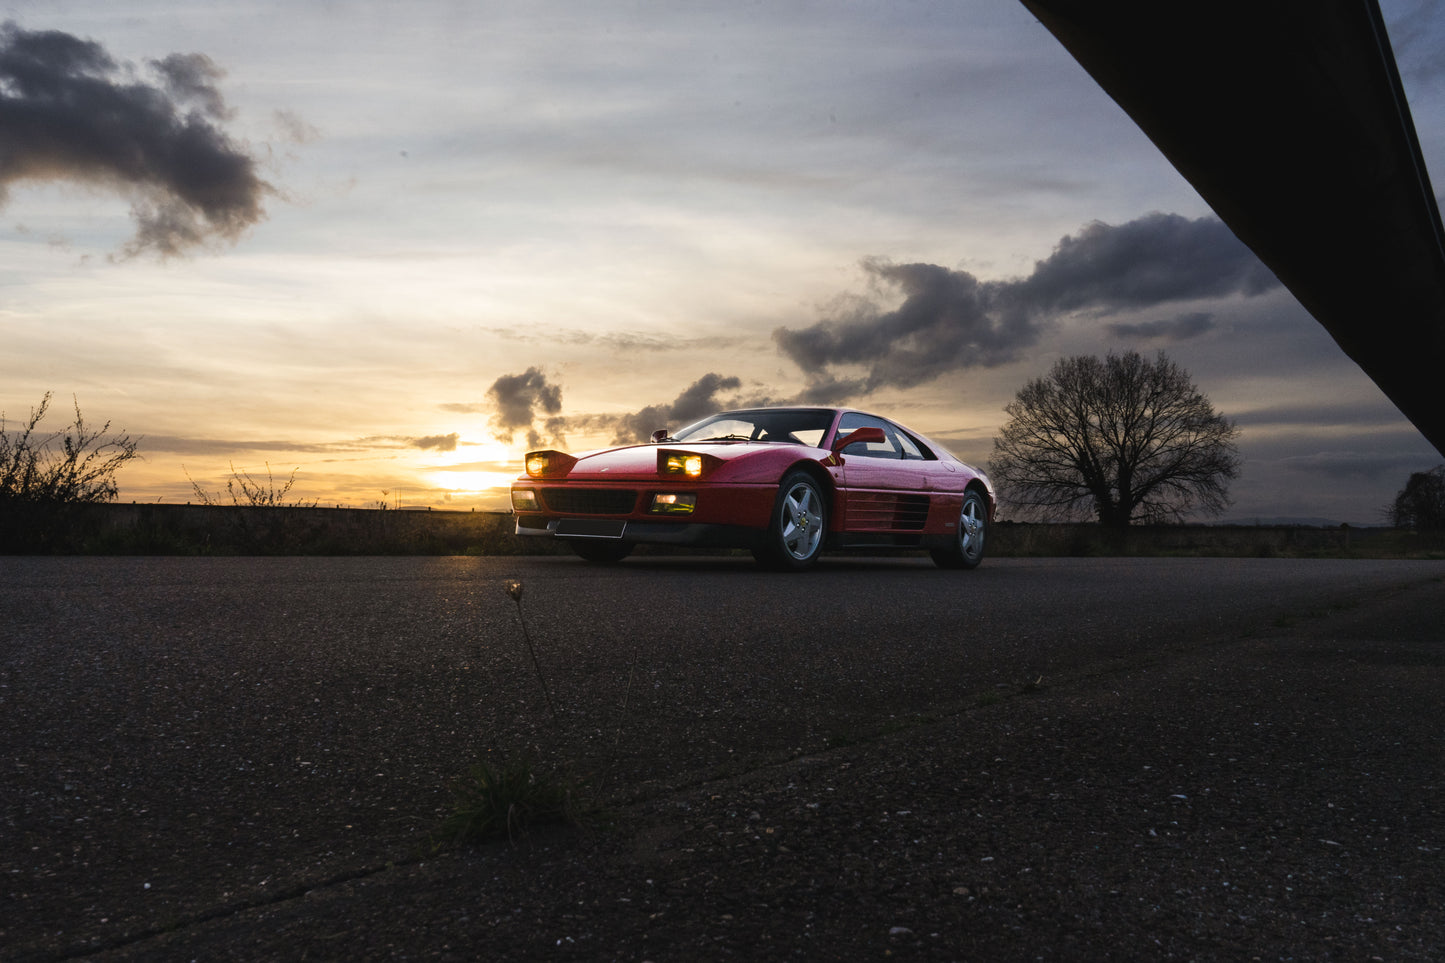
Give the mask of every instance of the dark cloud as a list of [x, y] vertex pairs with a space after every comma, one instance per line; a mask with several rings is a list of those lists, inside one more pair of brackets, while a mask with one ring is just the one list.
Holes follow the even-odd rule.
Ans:
[[[1277, 280], [1217, 218], [1190, 219], [1155, 213], [1118, 227], [1094, 222], [1075, 235], [1065, 237], [1028, 278], [983, 283], [969, 273], [929, 264], [896, 264], [871, 258], [861, 264], [874, 290], [902, 303], [888, 311], [866, 297], [844, 300], [834, 316], [802, 329], [778, 328], [773, 335], [781, 351], [802, 368], [808, 381], [801, 400], [833, 403], [886, 386], [911, 387], [953, 370], [1001, 365], [1015, 360], [1063, 315], [1141, 309], [1207, 297], [1256, 296], [1279, 286]], [[1148, 336], [1165, 337], [1200, 333], [1202, 315], [1188, 315]], [[862, 367], [862, 376], [839, 375], [836, 366]]]
[[[820, 401], [825, 395], [854, 387], [868, 392], [886, 384], [906, 387], [922, 383], [954, 368], [993, 365], [1013, 360], [1019, 349], [1034, 343], [1040, 334], [1034, 321], [1026, 314], [1001, 303], [1004, 285], [980, 282], [969, 273], [921, 263], [899, 265], [871, 258], [861, 265], [874, 287], [903, 295], [901, 305], [890, 311], [881, 311], [873, 301], [854, 298], [844, 303], [842, 315], [802, 329], [778, 328], [773, 336], [782, 351], [804, 370], [810, 381], [806, 394]], [[859, 364], [869, 369], [865, 380], [842, 381], [828, 369], [835, 364]]]
[[409, 440], [411, 446], [423, 450], [434, 450], [442, 452], [456, 451], [459, 440], [459, 434], [455, 432], [444, 435], [425, 436]]
[[184, 54], [175, 53], [149, 63], [161, 77], [166, 90], [177, 105], [192, 103], [204, 114], [218, 120], [228, 120], [233, 116], [215, 82], [224, 77], [224, 72], [208, 57], [200, 53]]
[[130, 199], [138, 231], [121, 250], [126, 257], [152, 252], [166, 259], [218, 241], [233, 241], [265, 216], [262, 200], [274, 190], [258, 176], [255, 160], [218, 125], [231, 115], [216, 84], [223, 72], [202, 54], [173, 54], [146, 64], [157, 81], [152, 85], [136, 79], [134, 68], [118, 63], [99, 44], [57, 31], [31, 32], [8, 22], [0, 27], [0, 204], [12, 186], [25, 181], [77, 183], [116, 190]]
[[679, 428], [719, 411], [742, 404], [736, 400], [724, 402], [717, 397], [720, 391], [737, 391], [743, 384], [738, 377], [707, 373], [682, 391], [671, 403], [648, 406], [634, 413], [617, 417], [613, 423], [614, 443], [622, 444], [647, 440], [654, 430], [662, 428]]
[[[485, 409], [493, 411], [491, 423], [499, 440], [511, 442], [517, 432], [525, 431], [528, 446], [534, 448], [548, 442], [563, 446], [567, 431], [590, 434], [611, 433], [613, 444], [626, 444], [647, 440], [653, 431], [660, 428], [675, 429], [727, 408], [771, 404], [776, 400], [763, 396], [723, 395], [739, 392], [743, 386], [740, 378], [710, 372], [697, 379], [670, 402], [649, 405], [629, 414], [585, 414], [568, 416], [561, 414], [561, 386], [549, 383], [539, 368], [531, 367], [521, 375], [505, 375], [497, 379], [488, 393], [489, 402]], [[479, 406], [465, 404], [443, 405], [447, 410], [474, 413]]]
[[872, 390], [869, 381], [864, 378], [838, 378], [826, 372], [811, 373], [803, 389], [794, 400], [799, 404], [831, 406], [844, 404], [853, 398]]
[[1160, 340], [1172, 342], [1184, 341], [1206, 333], [1216, 327], [1211, 314], [1201, 312], [1184, 314], [1173, 320], [1160, 320], [1134, 324], [1120, 323], [1107, 325], [1108, 332], [1118, 338], [1132, 340]]
[[1232, 420], [1242, 427], [1308, 426], [1314, 428], [1342, 428], [1372, 432], [1410, 430], [1410, 425], [1389, 400], [1381, 396], [1372, 401], [1328, 402], [1324, 401], [1295, 405], [1279, 405], [1241, 410], [1232, 414]]
[[[496, 379], [486, 394], [494, 413], [490, 422], [497, 440], [511, 443], [518, 431], [525, 431], [528, 446], [534, 448], [542, 445], [547, 435], [560, 445], [566, 422], [561, 416], [561, 386], [549, 384], [543, 372], [538, 367], [530, 367], [521, 375], [504, 375]], [[540, 420], [545, 425], [545, 435], [535, 427]]]
[[1178, 215], [1155, 213], [1117, 227], [1093, 221], [1076, 236], [1063, 237], [1048, 260], [1037, 262], [1032, 276], [1008, 285], [1029, 311], [1044, 315], [1072, 312], [1148, 308], [1171, 302], [1232, 295], [1258, 296], [1278, 286], [1278, 280], [1216, 216], [1191, 220]]
[[1429, 461], [1428, 456], [1423, 458], [1418, 452], [1401, 451], [1372, 452], [1356, 450], [1342, 451], [1326, 451], [1280, 459], [1279, 464], [1287, 472], [1304, 474], [1325, 478], [1351, 477], [1377, 479], [1400, 478], [1402, 486], [1411, 471], [1422, 470], [1419, 466]]

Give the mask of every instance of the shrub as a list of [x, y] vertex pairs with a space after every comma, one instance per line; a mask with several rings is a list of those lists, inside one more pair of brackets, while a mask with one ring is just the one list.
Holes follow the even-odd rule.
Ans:
[[137, 455], [138, 441], [125, 434], [108, 435], [111, 423], [107, 422], [97, 431], [88, 430], [76, 401], [74, 419], [67, 427], [48, 435], [38, 435], [36, 430], [48, 411], [51, 393], [47, 392], [38, 408], [32, 408], [29, 419], [17, 433], [11, 433], [2, 412], [0, 416], [0, 504], [14, 501], [60, 504], [94, 503], [112, 501], [118, 493], [115, 475], [119, 468]]
[[535, 826], [550, 824], [576, 824], [578, 820], [576, 792], [564, 782], [538, 774], [526, 759], [512, 758], [495, 765], [485, 760], [475, 765], [453, 785], [453, 808], [440, 830], [444, 842], [459, 844], [477, 843], [501, 838], [514, 839]]

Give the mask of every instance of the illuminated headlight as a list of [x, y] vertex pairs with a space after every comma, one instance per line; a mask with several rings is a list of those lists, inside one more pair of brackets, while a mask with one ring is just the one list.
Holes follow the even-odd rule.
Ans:
[[547, 455], [543, 453], [533, 454], [527, 458], [525, 468], [528, 475], [535, 477], [540, 477], [545, 473], [549, 465], [549, 459]]
[[696, 493], [658, 493], [653, 496], [651, 512], [655, 513], [676, 514], [691, 514], [696, 508]]
[[529, 489], [512, 489], [511, 494], [512, 507], [515, 512], [534, 512], [538, 510], [538, 504], [535, 492]]
[[703, 467], [703, 459], [699, 454], [669, 454], [666, 458], [664, 469], [665, 473], [685, 474], [691, 477], [697, 477], [701, 475]]

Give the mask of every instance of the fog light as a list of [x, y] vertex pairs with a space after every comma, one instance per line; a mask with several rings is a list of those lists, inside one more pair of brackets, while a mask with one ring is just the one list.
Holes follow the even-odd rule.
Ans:
[[512, 489], [511, 494], [512, 507], [515, 512], [533, 512], [539, 510], [535, 492], [529, 489]]
[[655, 513], [676, 514], [688, 514], [694, 511], [696, 504], [696, 493], [660, 493], [653, 496], [651, 512]]

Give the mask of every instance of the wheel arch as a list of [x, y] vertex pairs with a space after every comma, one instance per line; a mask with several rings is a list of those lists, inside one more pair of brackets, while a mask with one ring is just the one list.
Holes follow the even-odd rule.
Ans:
[[827, 499], [830, 525], [837, 512], [837, 491], [835, 478], [817, 462], [806, 459], [802, 459], [791, 464], [779, 475], [779, 480], [796, 471], [804, 471], [814, 478], [819, 484]]
[[965, 492], [972, 491], [977, 492], [982, 498], [987, 511], [986, 522], [993, 523], [996, 510], [996, 501], [993, 494], [981, 479], [975, 478], [965, 486]]

